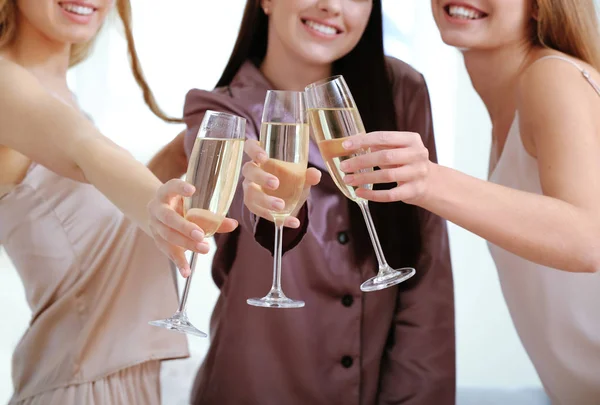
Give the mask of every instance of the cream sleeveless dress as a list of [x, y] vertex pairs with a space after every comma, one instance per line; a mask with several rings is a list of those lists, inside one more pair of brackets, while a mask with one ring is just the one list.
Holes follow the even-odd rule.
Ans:
[[23, 181], [9, 192], [0, 197], [0, 241], [20, 275], [32, 314], [29, 327], [14, 352], [12, 373], [14, 393], [11, 404], [30, 405], [155, 405], [160, 403], [159, 373], [161, 360], [183, 358], [189, 356], [185, 336], [148, 325], [148, 321], [170, 316], [178, 304], [173, 272], [168, 260], [156, 247], [152, 239], [126, 217], [93, 186], [62, 177], [33, 162]]
[[[497, 267], [503, 294], [520, 338], [546, 390], [554, 405], [600, 405], [600, 274], [575, 274], [545, 267], [528, 261], [489, 243], [490, 250]], [[527, 153], [522, 142], [517, 115], [509, 132], [503, 152], [490, 178], [492, 182], [527, 192], [542, 194], [537, 161]], [[554, 55], [539, 59], [556, 58], [566, 61], [581, 71], [582, 75], [600, 96], [600, 89], [585, 70], [571, 60]]]

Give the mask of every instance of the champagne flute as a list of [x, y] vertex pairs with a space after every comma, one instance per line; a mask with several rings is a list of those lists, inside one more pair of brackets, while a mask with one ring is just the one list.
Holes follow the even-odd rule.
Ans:
[[304, 96], [303, 92], [273, 91], [268, 91], [265, 101], [260, 134], [260, 142], [269, 159], [260, 167], [265, 171], [279, 178], [279, 186], [277, 190], [262, 189], [266, 194], [277, 197], [283, 200], [285, 204], [284, 210], [274, 210], [270, 212], [275, 224], [275, 238], [273, 276], [273, 281], [271, 290], [265, 297], [248, 299], [247, 303], [254, 306], [276, 308], [299, 308], [305, 305], [304, 301], [290, 299], [283, 293], [281, 285], [281, 269], [283, 225], [286, 218], [295, 210], [303, 191], [308, 161], [309, 135]]
[[[310, 123], [321, 154], [336, 185], [345, 196], [359, 205], [365, 220], [378, 262], [379, 270], [376, 276], [364, 282], [360, 287], [362, 291], [367, 292], [380, 290], [400, 283], [415, 275], [415, 268], [392, 269], [387, 263], [369, 210], [368, 201], [357, 196], [354, 187], [345, 184], [343, 180], [344, 174], [340, 169], [341, 162], [352, 157], [368, 153], [368, 150], [360, 150], [350, 153], [343, 148], [342, 144], [346, 137], [366, 133], [356, 105], [347, 84], [342, 76], [337, 76], [308, 85], [305, 89]], [[360, 187], [372, 189], [372, 184], [367, 184]], [[361, 172], [373, 170], [369, 169]]]
[[[244, 150], [245, 130], [246, 120], [238, 116], [209, 110], [205, 114], [197, 135], [190, 158], [186, 177], [186, 181], [194, 185], [196, 190], [192, 196], [184, 199], [183, 214], [189, 220], [199, 225], [203, 230], [207, 238], [212, 236], [218, 230], [226, 216], [236, 191]], [[197, 254], [193, 251], [190, 262], [191, 273], [186, 281], [179, 308], [172, 317], [165, 319], [148, 322], [152, 325], [180, 332], [203, 337], [208, 336], [191, 324], [187, 316], [186, 307], [189, 291], [196, 264]]]

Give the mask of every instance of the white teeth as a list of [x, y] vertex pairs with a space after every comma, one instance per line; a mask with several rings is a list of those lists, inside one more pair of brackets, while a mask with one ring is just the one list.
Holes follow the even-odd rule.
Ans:
[[333, 27], [321, 24], [308, 20], [305, 23], [306, 25], [315, 30], [327, 35], [333, 35], [337, 34], [337, 29], [333, 28]]
[[483, 18], [484, 16], [483, 14], [473, 9], [461, 6], [449, 6], [449, 12], [450, 16], [458, 18], [467, 19], [473, 20]]
[[66, 10], [72, 13], [80, 15], [85, 16], [91, 15], [94, 11], [94, 9], [90, 7], [83, 6], [71, 4], [67, 4], [61, 3], [61, 7]]

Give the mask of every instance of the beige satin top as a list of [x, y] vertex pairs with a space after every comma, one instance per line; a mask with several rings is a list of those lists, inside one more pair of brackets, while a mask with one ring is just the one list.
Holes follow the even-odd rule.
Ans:
[[[526, 260], [490, 243], [490, 250], [497, 267], [503, 294], [522, 343], [535, 367], [553, 405], [596, 405], [600, 403], [600, 313], [598, 309], [600, 304], [600, 274], [572, 273], [546, 267]], [[522, 142], [519, 123], [519, 115], [517, 114], [510, 129], [502, 154], [490, 178], [492, 182], [519, 190], [543, 195], [537, 160], [527, 152]], [[551, 58], [563, 60], [574, 65], [600, 96], [600, 88], [583, 68], [569, 59], [555, 56], [548, 56], [538, 60]]]
[[13, 358], [14, 402], [59, 387], [93, 381], [128, 367], [148, 361], [188, 356], [185, 336], [148, 325], [147, 321], [168, 317], [177, 307], [177, 294], [168, 260], [157, 249], [152, 239], [128, 219], [94, 187], [59, 176], [39, 165], [32, 164], [24, 180], [7, 194], [0, 198], [0, 239], [21, 277], [32, 314], [30, 325], [16, 348]]

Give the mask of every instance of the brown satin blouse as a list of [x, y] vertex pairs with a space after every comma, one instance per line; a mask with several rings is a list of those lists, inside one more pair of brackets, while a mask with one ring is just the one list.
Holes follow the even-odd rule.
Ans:
[[[251, 307], [245, 303], [247, 298], [264, 296], [270, 288], [272, 275], [273, 223], [257, 219], [244, 207], [241, 183], [229, 214], [241, 223], [236, 233], [216, 236], [217, 250], [213, 265], [214, 279], [221, 292], [212, 317], [210, 349], [196, 379], [191, 403], [198, 405], [328, 405], [333, 404], [356, 405], [395, 404], [418, 405], [449, 405], [455, 403], [455, 342], [453, 284], [446, 224], [441, 218], [423, 210], [418, 211], [423, 246], [417, 264], [417, 276], [399, 286], [374, 293], [361, 293], [360, 283], [376, 274], [377, 264], [374, 256], [360, 265], [354, 262], [347, 200], [333, 183], [315, 144], [311, 142], [309, 163], [324, 172], [320, 184], [312, 188], [309, 200], [298, 215], [302, 225], [299, 230], [284, 230], [283, 288], [287, 296], [306, 301], [306, 308], [281, 310]], [[253, 63], [246, 62], [228, 87], [211, 91], [191, 90], [187, 95], [184, 114], [188, 130], [185, 149], [189, 152], [206, 109], [224, 111], [247, 118], [248, 139], [258, 139], [265, 93], [272, 87]], [[401, 61], [389, 58], [398, 129], [420, 133], [435, 162], [436, 156], [428, 92], [423, 76]], [[380, 233], [380, 238], [397, 238], [396, 233]], [[399, 222], [397, 232], [403, 232]]]

